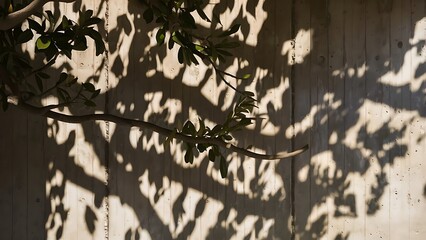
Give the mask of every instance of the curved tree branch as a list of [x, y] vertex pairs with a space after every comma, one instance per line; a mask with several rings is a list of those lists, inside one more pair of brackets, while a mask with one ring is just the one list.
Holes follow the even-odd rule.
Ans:
[[40, 108], [18, 101], [17, 98], [8, 97], [8, 102], [18, 107], [31, 113], [54, 119], [60, 121], [70, 123], [81, 123], [89, 121], [106, 121], [113, 122], [117, 124], [125, 125], [151, 130], [167, 137], [171, 137], [186, 142], [196, 144], [211, 144], [219, 146], [240, 154], [258, 159], [271, 160], [288, 158], [300, 154], [308, 149], [308, 145], [291, 152], [280, 152], [276, 154], [261, 154], [250, 151], [225, 142], [217, 138], [192, 137], [181, 133], [176, 133], [170, 129], [164, 128], [154, 124], [140, 120], [130, 119], [109, 114], [89, 114], [76, 116], [68, 115], [48, 110], [42, 107]]
[[76, 0], [33, 0], [32, 2], [23, 8], [15, 12], [13, 12], [9, 14], [2, 19], [0, 21], [0, 30], [7, 30], [12, 28], [22, 22], [27, 18], [37, 11], [48, 2], [53, 1], [71, 3], [69, 2], [73, 2]]

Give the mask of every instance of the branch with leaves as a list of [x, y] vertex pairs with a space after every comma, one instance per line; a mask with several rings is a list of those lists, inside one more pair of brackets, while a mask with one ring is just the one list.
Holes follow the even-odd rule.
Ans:
[[[83, 104], [89, 107], [96, 106], [94, 99], [101, 93], [91, 82], [80, 83], [77, 78], [63, 71], [52, 84], [51, 76], [45, 72], [51, 67], [59, 56], [64, 55], [71, 60], [74, 51], [85, 51], [88, 47], [87, 38], [94, 40], [97, 55], [104, 54], [105, 47], [102, 37], [95, 28], [102, 20], [93, 15], [93, 10], [80, 11], [79, 19], [75, 21], [64, 16], [56, 20], [52, 11], [45, 11], [43, 15], [34, 16], [35, 11], [49, 1], [45, 0], [35, 0], [26, 6], [14, 5], [7, 1], [5, 6], [0, 7], [0, 57], [0, 101], [5, 112], [10, 104], [31, 113], [69, 123], [80, 123], [88, 121], [107, 121], [154, 131], [166, 137], [166, 146], [174, 139], [182, 141], [186, 149], [185, 162], [193, 164], [194, 154], [206, 152], [210, 161], [219, 161], [221, 176], [226, 178], [228, 164], [220, 148], [258, 159], [281, 159], [291, 157], [304, 152], [308, 147], [307, 145], [292, 152], [282, 152], [275, 154], [259, 154], [235, 145], [234, 133], [252, 124], [254, 119], [250, 114], [256, 106], [253, 92], [240, 90], [229, 83], [225, 77], [237, 79], [250, 79], [250, 74], [239, 77], [219, 69], [219, 64], [234, 55], [229, 50], [239, 46], [239, 42], [229, 40], [229, 36], [239, 31], [240, 25], [235, 25], [226, 30], [218, 30], [209, 35], [204, 36], [198, 32], [193, 14], [198, 14], [204, 21], [211, 22], [203, 10], [204, 0], [185, 1], [175, 0], [150, 0], [140, 1], [146, 6], [143, 17], [147, 23], [154, 21], [160, 25], [155, 36], [159, 47], [166, 42], [169, 49], [178, 46], [178, 63], [189, 65], [202, 61], [213, 68], [220, 80], [237, 92], [240, 96], [223, 124], [218, 124], [211, 128], [199, 117], [198, 130], [195, 123], [188, 120], [181, 129], [169, 129], [144, 121], [106, 114], [67, 115], [54, 110], [74, 104]], [[35, 53], [44, 56], [45, 65], [34, 68], [31, 60], [21, 52], [18, 46], [26, 43], [35, 38]], [[35, 104], [48, 95], [57, 96], [58, 104], [43, 106]], [[22, 29], [22, 22], [26, 20], [28, 24], [28, 29]], [[219, 18], [213, 14], [213, 20], [220, 22]], [[63, 2], [71, 2], [74, 0], [59, 0]]]

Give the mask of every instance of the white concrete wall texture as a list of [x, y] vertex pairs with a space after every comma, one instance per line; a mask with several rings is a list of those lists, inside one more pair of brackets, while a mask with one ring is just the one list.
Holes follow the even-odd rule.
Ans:
[[[258, 118], [252, 126], [238, 133], [238, 146], [253, 145], [253, 150], [263, 153], [286, 151], [309, 144], [309, 151], [291, 159], [268, 161], [250, 158], [223, 150], [229, 165], [228, 178], [221, 179], [218, 163], [211, 163], [203, 153], [197, 157], [192, 165], [184, 163], [182, 143], [175, 142], [167, 149], [162, 144], [164, 138], [152, 132], [106, 122], [89, 122], [82, 124], [68, 124], [47, 119], [14, 109], [0, 114], [0, 239], [316, 239], [426, 239], [426, 225], [424, 219], [426, 211], [426, 106], [426, 2], [422, 0], [247, 0], [225, 1], [211, 0], [204, 9], [207, 15], [214, 13], [221, 17], [224, 30], [239, 22], [243, 27], [232, 38], [241, 42], [242, 46], [233, 52], [235, 56], [219, 66], [224, 70], [236, 75], [251, 74], [251, 80], [228, 80], [240, 89], [254, 91], [259, 102], [254, 114]], [[77, 9], [91, 9], [104, 21], [99, 28], [108, 50], [104, 55], [96, 57], [93, 48], [75, 55], [72, 61], [60, 58], [52, 71], [69, 71], [83, 81], [90, 80], [102, 89], [95, 110], [148, 121], [167, 127], [174, 128], [189, 118], [196, 123], [199, 116], [211, 125], [222, 122], [238, 95], [217, 78], [211, 68], [205, 65], [185, 66], [177, 62], [177, 49], [155, 46], [156, 25], [144, 23], [142, 7], [137, 0], [87, 0], [68, 4], [49, 3], [46, 8], [60, 10], [70, 18], [77, 17]], [[71, 115], [89, 110], [82, 106], [57, 110]], [[221, 27], [218, 23], [211, 26], [200, 21], [199, 29], [208, 32]], [[56, 99], [51, 97], [43, 100], [45, 104]]]

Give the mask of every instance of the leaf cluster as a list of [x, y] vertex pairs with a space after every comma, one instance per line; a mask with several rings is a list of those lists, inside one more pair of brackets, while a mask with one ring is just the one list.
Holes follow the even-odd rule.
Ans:
[[[174, 137], [174, 135], [178, 133], [198, 139], [216, 139], [228, 143], [235, 141], [235, 139], [232, 134], [243, 129], [247, 126], [251, 124], [254, 118], [249, 116], [256, 106], [252, 93], [246, 92], [249, 96], [241, 96], [238, 100], [232, 111], [231, 110], [227, 116], [226, 121], [222, 124], [218, 124], [211, 128], [207, 126], [202, 118], [198, 118], [199, 126], [198, 131], [195, 127], [195, 124], [189, 120], [185, 122], [185, 123], [181, 130], [176, 130], [166, 139], [165, 144], [169, 144]], [[222, 178], [226, 178], [228, 170], [228, 164], [218, 145], [210, 143], [199, 143], [195, 144], [191, 143], [184, 143], [186, 151], [184, 157], [185, 163], [193, 163], [195, 155], [203, 152], [208, 151], [208, 157], [211, 162], [219, 161], [219, 167]]]
[[[93, 100], [100, 92], [91, 83], [77, 84], [77, 78], [71, 77], [66, 73], [61, 73], [57, 80], [52, 82], [49, 74], [44, 71], [53, 64], [59, 55], [63, 54], [70, 59], [72, 58], [72, 51], [83, 51], [88, 48], [87, 37], [92, 38], [95, 43], [97, 56], [105, 51], [105, 46], [101, 36], [94, 27], [102, 21], [94, 16], [92, 9], [79, 13], [80, 16], [77, 22], [69, 19], [65, 16], [57, 18], [51, 11], [47, 11], [42, 15], [38, 16], [38, 22], [34, 19], [27, 19], [29, 28], [23, 29], [22, 24], [19, 24], [15, 27], [6, 31], [0, 31], [0, 66], [3, 77], [0, 80], [0, 100], [4, 111], [8, 107], [7, 98], [10, 95], [19, 96], [21, 101], [27, 101], [36, 97], [42, 97], [48, 94], [52, 94], [58, 97], [60, 105], [64, 105], [74, 103], [79, 100], [87, 106], [95, 106]], [[20, 45], [32, 40], [36, 36], [36, 42], [34, 50], [36, 54], [43, 54], [47, 63], [43, 66], [37, 69], [33, 68], [28, 57], [20, 51]], [[11, 88], [11, 92], [6, 90]], [[73, 91], [78, 93], [73, 95]]]
[[79, 12], [79, 18], [78, 22], [72, 21], [65, 16], [59, 21], [56, 19], [51, 11], [46, 11], [40, 23], [32, 19], [28, 19], [30, 28], [36, 32], [39, 35], [36, 41], [36, 50], [45, 54], [47, 61], [53, 58], [60, 52], [64, 54], [71, 60], [72, 55], [72, 51], [84, 51], [88, 48], [87, 37], [91, 38], [95, 41], [96, 55], [99, 55], [103, 53], [105, 49], [105, 45], [99, 32], [94, 29], [94, 26], [100, 23], [101, 19], [93, 16], [93, 10], [88, 10], [83, 12]]
[[[160, 25], [156, 33], [156, 39], [158, 46], [167, 43], [169, 50], [176, 46], [178, 47], [178, 59], [179, 63], [189, 65], [194, 64], [199, 65], [199, 59], [203, 60], [207, 58], [214, 62], [218, 61], [225, 62], [227, 57], [233, 56], [230, 50], [240, 46], [239, 41], [231, 41], [227, 38], [239, 30], [240, 25], [236, 24], [226, 30], [221, 29], [206, 36], [200, 33], [198, 30], [194, 16], [198, 15], [202, 19], [207, 22], [212, 22], [203, 9], [206, 3], [202, 0], [185, 1], [179, 0], [166, 0], [148, 1], [142, 1], [147, 7], [143, 14], [146, 23], [152, 23], [155, 19], [155, 23]], [[213, 19], [218, 21], [221, 25], [219, 17], [213, 14]]]
[[[96, 30], [96, 25], [101, 24], [101, 19], [93, 15], [93, 10], [79, 11], [79, 19], [75, 21], [65, 16], [56, 16], [53, 12], [48, 11], [28, 19], [28, 27], [23, 29], [22, 23], [7, 31], [0, 31], [0, 102], [5, 111], [8, 105], [8, 96], [13, 95], [25, 102], [35, 98], [41, 98], [49, 94], [58, 97], [58, 104], [46, 106], [47, 110], [79, 103], [91, 107], [96, 105], [93, 99], [99, 95], [100, 91], [91, 82], [79, 83], [77, 78], [65, 72], [55, 77], [51, 77], [46, 70], [55, 63], [58, 56], [63, 55], [71, 59], [74, 51], [85, 51], [88, 47], [87, 37], [93, 39], [96, 47], [96, 55], [103, 54], [105, 47], [101, 34]], [[205, 0], [139, 0], [145, 7], [143, 18], [148, 23], [154, 22], [159, 26], [155, 36], [158, 46], [167, 45], [168, 49], [178, 48], [177, 59], [179, 63], [188, 65], [199, 64], [200, 60], [212, 66], [220, 78], [230, 87], [241, 95], [223, 123], [210, 127], [206, 125], [203, 119], [199, 118], [199, 126], [197, 130], [195, 124], [188, 120], [181, 129], [175, 129], [165, 142], [166, 145], [179, 134], [196, 140], [191, 142], [183, 142], [186, 149], [184, 160], [188, 163], [193, 163], [195, 155], [206, 152], [210, 161], [219, 163], [220, 174], [224, 179], [227, 175], [228, 164], [217, 142], [224, 143], [229, 147], [235, 140], [233, 134], [251, 124], [254, 118], [250, 117], [256, 101], [252, 92], [240, 91], [226, 81], [225, 76], [242, 80], [250, 78], [248, 73], [241, 78], [220, 70], [216, 65], [233, 56], [232, 50], [240, 46], [239, 41], [231, 40], [230, 36], [238, 32], [240, 28], [240, 24], [236, 24], [227, 29], [213, 29], [210, 34], [204, 34], [198, 29], [195, 19], [198, 15], [205, 22], [215, 21], [222, 25], [218, 16], [213, 13], [210, 17], [203, 10], [206, 5]], [[35, 40], [35, 53], [41, 55], [46, 63], [38, 68], [34, 68], [30, 59], [21, 52], [21, 45], [33, 39]], [[8, 13], [25, 5], [15, 5], [6, 0], [5, 6], [12, 6], [7, 8], [0, 6], [0, 18]]]

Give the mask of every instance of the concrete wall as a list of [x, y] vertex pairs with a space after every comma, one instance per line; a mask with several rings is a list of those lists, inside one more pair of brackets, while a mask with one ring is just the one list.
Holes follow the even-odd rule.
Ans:
[[[251, 73], [255, 80], [238, 82], [239, 88], [255, 91], [260, 102], [256, 114], [261, 117], [254, 126], [240, 133], [238, 137], [240, 146], [254, 145], [256, 152], [274, 152], [288, 150], [310, 143], [310, 150], [294, 159], [278, 161], [262, 161], [244, 157], [224, 150], [230, 163], [228, 179], [220, 178], [218, 167], [201, 154], [192, 165], [184, 164], [181, 144], [174, 144], [166, 150], [161, 144], [164, 139], [151, 132], [103, 122], [92, 122], [79, 125], [62, 123], [38, 117], [13, 109], [0, 115], [0, 239], [292, 239], [425, 239], [426, 183], [425, 96], [426, 26], [426, 1], [418, 0], [294, 0], [271, 1], [267, 0], [222, 1], [212, 0], [205, 9], [208, 15], [213, 11], [221, 16], [225, 29], [235, 23], [242, 23], [241, 31], [234, 36], [244, 45], [233, 53], [237, 57], [220, 66], [225, 70], [240, 75]], [[108, 53], [97, 58], [92, 51], [80, 53], [63, 68], [59, 68], [67, 59], [59, 59], [57, 72], [69, 70], [82, 80], [93, 79], [103, 91], [97, 100], [96, 112], [106, 112], [146, 120], [172, 128], [189, 118], [194, 121], [200, 116], [212, 123], [222, 121], [238, 95], [215, 77], [211, 69], [204, 66], [185, 67], [177, 63], [177, 51], [155, 46], [155, 26], [144, 24], [138, 1], [115, 1], [92, 0], [66, 5], [49, 4], [48, 8], [61, 8], [71, 18], [83, 5], [94, 10], [106, 22], [100, 30], [107, 43]], [[80, 114], [91, 110], [77, 107], [62, 109], [66, 113]], [[202, 25], [206, 32], [212, 31], [206, 25]], [[48, 98], [42, 101], [47, 103], [56, 99]]]

